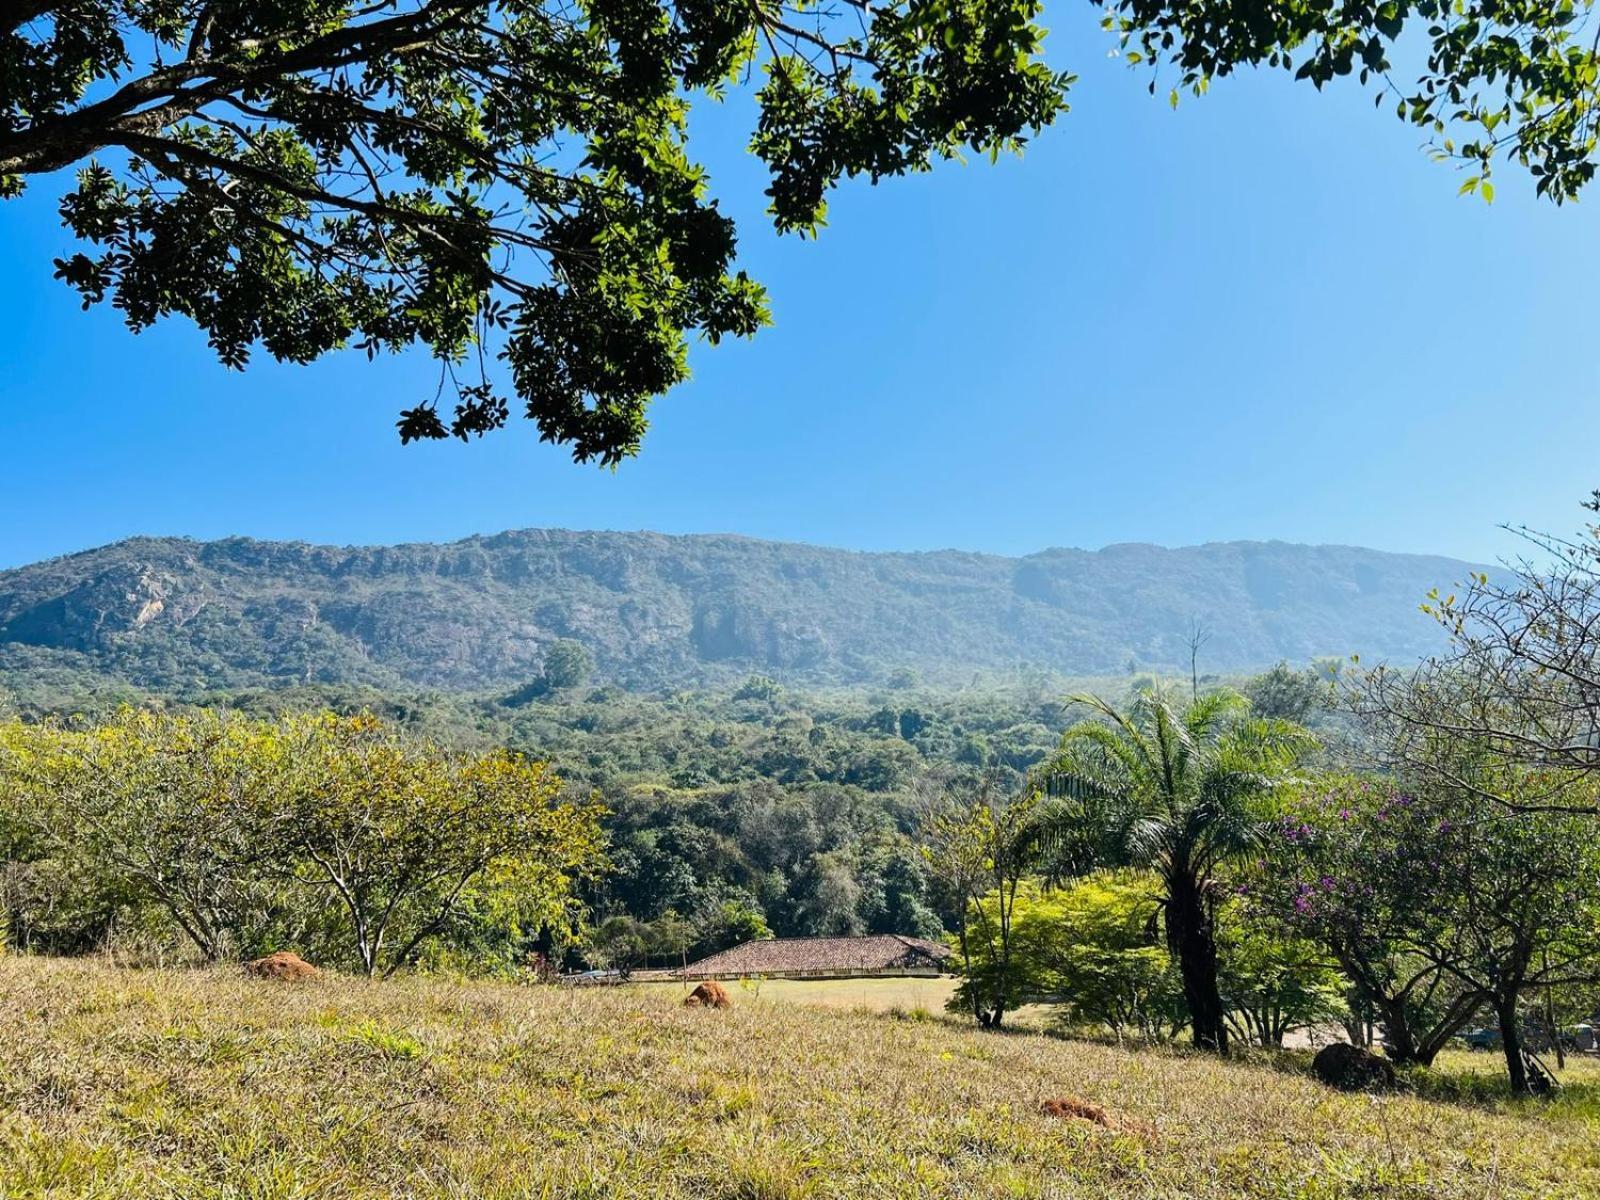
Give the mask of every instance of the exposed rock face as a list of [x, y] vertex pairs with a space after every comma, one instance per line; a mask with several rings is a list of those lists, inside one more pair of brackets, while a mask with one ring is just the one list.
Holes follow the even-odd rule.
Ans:
[[1362, 1048], [1346, 1043], [1335, 1043], [1322, 1048], [1313, 1061], [1313, 1071], [1325, 1084], [1345, 1090], [1386, 1090], [1396, 1085], [1396, 1074], [1393, 1066], [1389, 1061]]
[[708, 980], [699, 984], [684, 1001], [684, 1007], [705, 1007], [719, 1009], [727, 1009], [732, 1007], [732, 1001], [727, 992], [719, 982]]
[[320, 970], [308, 963], [292, 952], [281, 951], [243, 964], [246, 973], [257, 978], [272, 979], [290, 982], [299, 982], [315, 978], [321, 974]]

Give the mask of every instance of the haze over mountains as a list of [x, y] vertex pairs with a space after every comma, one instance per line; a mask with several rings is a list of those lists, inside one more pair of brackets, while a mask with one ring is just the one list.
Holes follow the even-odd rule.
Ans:
[[637, 687], [708, 685], [755, 672], [816, 684], [882, 683], [896, 668], [914, 668], [928, 682], [964, 682], [977, 674], [1035, 669], [1082, 675], [1185, 666], [1192, 619], [1210, 628], [1201, 669], [1239, 671], [1325, 655], [1410, 660], [1439, 646], [1441, 634], [1417, 606], [1430, 587], [1448, 588], [1471, 568], [1458, 560], [1345, 547], [1239, 542], [1175, 549], [1128, 543], [1094, 551], [1055, 549], [1019, 558], [963, 552], [864, 553], [730, 536], [525, 530], [437, 545], [343, 548], [237, 539], [138, 538], [0, 573], [0, 681], [41, 672], [82, 672], [169, 693], [313, 682], [476, 691], [520, 685], [538, 674], [546, 647], [557, 638], [579, 639], [593, 652], [599, 679]]

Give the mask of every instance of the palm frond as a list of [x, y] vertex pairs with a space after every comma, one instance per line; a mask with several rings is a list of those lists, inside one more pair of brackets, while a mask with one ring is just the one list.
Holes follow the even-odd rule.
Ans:
[[1225, 730], [1246, 715], [1250, 708], [1248, 699], [1232, 689], [1221, 689], [1195, 698], [1182, 713], [1182, 722], [1191, 740], [1197, 743], [1213, 741]]
[[1073, 871], [1095, 854], [1101, 866], [1142, 864], [1203, 872], [1222, 859], [1259, 845], [1269, 808], [1266, 798], [1317, 743], [1303, 728], [1281, 720], [1250, 718], [1248, 700], [1233, 691], [1216, 691], [1180, 708], [1166, 691], [1157, 689], [1141, 694], [1122, 712], [1097, 696], [1078, 697], [1098, 718], [1075, 725], [1063, 735], [1057, 755], [1035, 776], [1053, 801], [1054, 845]]
[[1127, 799], [1126, 793], [1100, 788], [1084, 780], [1075, 785], [1063, 782], [1056, 794], [1046, 793], [1030, 815], [1028, 835], [1031, 848], [1047, 885], [1055, 886], [1068, 879], [1078, 878], [1109, 866], [1123, 865], [1126, 856], [1121, 843], [1126, 821], [1121, 810]]
[[1175, 847], [1174, 826], [1171, 820], [1165, 816], [1143, 815], [1128, 823], [1122, 832], [1123, 856], [1128, 863], [1158, 865], [1171, 856]]

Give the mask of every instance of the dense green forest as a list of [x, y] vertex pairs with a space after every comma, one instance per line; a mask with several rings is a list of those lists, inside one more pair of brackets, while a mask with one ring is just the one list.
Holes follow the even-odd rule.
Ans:
[[[311, 686], [212, 692], [184, 701], [144, 697], [144, 703], [179, 711], [223, 710], [269, 721], [301, 713], [373, 714], [414, 736], [480, 753], [501, 746], [550, 763], [574, 800], [594, 796], [605, 806], [611, 868], [584, 894], [597, 926], [614, 917], [638, 923], [645, 958], [708, 952], [761, 931], [793, 936], [881, 932], [937, 936], [955, 916], [936, 893], [915, 840], [919, 826], [943, 795], [983, 778], [1014, 787], [1054, 750], [1063, 729], [1082, 714], [1063, 691], [1037, 681], [1009, 688], [955, 692], [917, 685], [907, 674], [883, 688], [816, 692], [787, 688], [760, 674], [721, 690], [643, 693], [585, 683], [580, 660], [571, 676], [493, 693], [387, 692], [372, 688]], [[1279, 668], [1244, 683], [1267, 709], [1321, 723], [1335, 719], [1322, 708], [1333, 663], [1313, 669]], [[50, 708], [8, 700], [0, 691], [0, 704], [30, 719], [76, 722], [113, 717], [124, 696], [112, 693]], [[1150, 684], [1149, 675], [1062, 681], [1121, 699]]]

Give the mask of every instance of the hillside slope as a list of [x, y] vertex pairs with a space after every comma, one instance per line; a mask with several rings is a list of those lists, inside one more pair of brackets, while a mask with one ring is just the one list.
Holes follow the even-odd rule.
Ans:
[[574, 637], [591, 647], [603, 678], [634, 685], [686, 686], [761, 671], [789, 679], [828, 683], [876, 682], [898, 667], [917, 668], [927, 679], [955, 681], [1020, 666], [1085, 675], [1186, 665], [1185, 639], [1194, 616], [1211, 629], [1202, 664], [1212, 671], [1240, 670], [1322, 654], [1410, 659], [1438, 645], [1438, 631], [1416, 608], [1427, 589], [1460, 580], [1468, 565], [1450, 559], [1276, 543], [1223, 543], [1180, 549], [1131, 544], [1090, 551], [1057, 549], [1019, 558], [959, 552], [863, 553], [735, 537], [528, 530], [439, 545], [339, 548], [246, 540], [136, 539], [0, 573], [0, 671], [83, 670], [156, 689], [216, 688], [295, 682], [356, 683], [471, 689], [517, 684], [534, 675], [551, 640]]
[[[323, 1198], [464, 1197], [636, 1198], [640, 1200], [1177, 1200], [1522, 1200], [1600, 1196], [1600, 1167], [1593, 1140], [1593, 1072], [1575, 1063], [1561, 1101], [1487, 1109], [1405, 1096], [1335, 1094], [1302, 1074], [1160, 1050], [1128, 1050], [1024, 1034], [992, 1035], [943, 1022], [812, 1010], [737, 994], [730, 1012], [681, 1008], [678, 989], [568, 989], [332, 978], [301, 985], [246, 980], [239, 971], [120, 971], [101, 959], [72, 961], [0, 958], [0, 1019], [11, 1034], [0, 1046], [0, 1193], [10, 1196]], [[1107, 1109], [1112, 1128], [1042, 1114], [1043, 1100], [1072, 1096]]]

